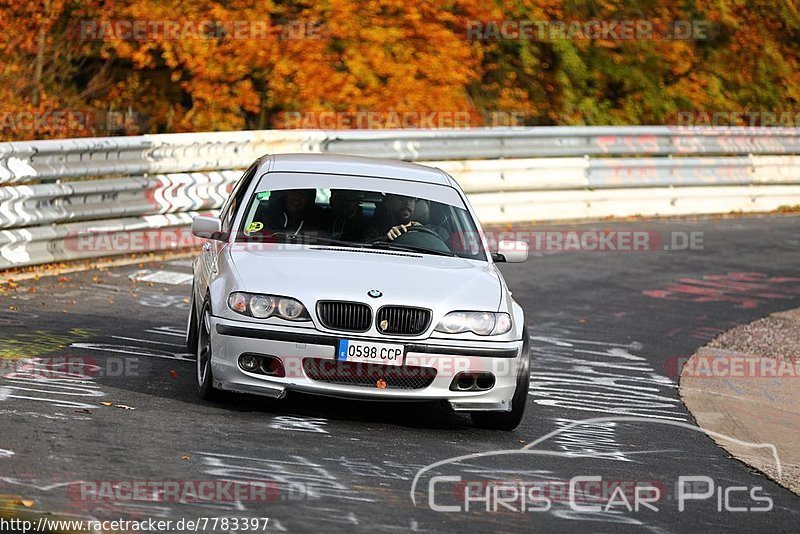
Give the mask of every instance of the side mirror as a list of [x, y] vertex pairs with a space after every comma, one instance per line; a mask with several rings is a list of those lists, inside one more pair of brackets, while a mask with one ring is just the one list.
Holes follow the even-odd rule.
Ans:
[[221, 233], [221, 220], [217, 217], [205, 215], [201, 215], [193, 218], [192, 225], [192, 233], [197, 237], [208, 239], [220, 240], [224, 239]]
[[497, 245], [497, 252], [492, 255], [493, 260], [497, 262], [520, 263], [526, 261], [528, 256], [528, 244], [522, 241], [518, 241], [500, 240]]

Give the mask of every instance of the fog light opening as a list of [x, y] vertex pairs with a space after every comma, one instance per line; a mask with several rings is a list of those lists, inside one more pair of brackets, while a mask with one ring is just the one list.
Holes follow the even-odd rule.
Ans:
[[244, 371], [251, 372], [256, 372], [260, 368], [262, 364], [261, 360], [258, 356], [251, 354], [245, 354], [239, 357], [239, 365]]

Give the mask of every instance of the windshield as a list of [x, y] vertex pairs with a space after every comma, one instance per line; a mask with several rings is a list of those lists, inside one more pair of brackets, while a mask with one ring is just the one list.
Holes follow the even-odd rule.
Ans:
[[250, 199], [236, 240], [240, 242], [261, 241], [362, 248], [367, 247], [416, 253], [458, 257], [485, 261], [486, 258], [475, 223], [466, 209], [426, 198], [359, 189], [302, 188], [258, 191]]

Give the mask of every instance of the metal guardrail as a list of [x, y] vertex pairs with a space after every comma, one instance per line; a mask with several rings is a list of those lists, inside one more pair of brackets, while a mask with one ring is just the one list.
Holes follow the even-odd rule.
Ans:
[[768, 211], [783, 205], [800, 204], [800, 129], [625, 127], [551, 127], [514, 129], [338, 131], [296, 130], [179, 134], [0, 143], [0, 268], [130, 252], [134, 234], [142, 252], [194, 244], [185, 231], [193, 214], [219, 208], [243, 168], [264, 153], [297, 152], [334, 152], [422, 161], [444, 169], [460, 181], [484, 223], [497, 223], [635, 215], [672, 215], [735, 211]]
[[800, 129], [786, 128], [695, 128], [660, 126], [641, 127], [544, 127], [503, 129], [433, 130], [331, 131], [322, 145], [324, 151], [352, 154], [367, 154], [375, 156], [411, 160], [527, 158], [536, 157], [621, 156], [734, 155], [763, 154], [800, 154]]
[[239, 169], [246, 166], [258, 157], [266, 153], [291, 152], [318, 152], [325, 135], [318, 131], [277, 130], [269, 131], [150, 135], [129, 137], [92, 138], [0, 143], [0, 184], [19, 183], [116, 175], [141, 175], [146, 174]]
[[163, 174], [115, 179], [103, 179], [19, 186], [0, 187], [0, 229], [20, 228], [47, 224], [129, 217], [214, 209], [219, 207], [227, 197], [233, 184], [242, 173], [236, 171], [212, 171], [206, 172]]

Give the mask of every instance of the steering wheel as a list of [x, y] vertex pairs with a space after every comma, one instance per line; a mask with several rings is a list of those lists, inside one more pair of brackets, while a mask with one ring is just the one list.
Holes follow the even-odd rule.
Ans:
[[413, 232], [419, 232], [426, 233], [432, 235], [441, 240], [441, 236], [434, 230], [421, 226], [416, 225], [412, 225], [406, 229], [406, 233]]
[[412, 226], [407, 228], [406, 232], [395, 238], [394, 242], [400, 245], [407, 245], [421, 247], [448, 253], [453, 253], [448, 245], [436, 231], [431, 229], [420, 226]]

